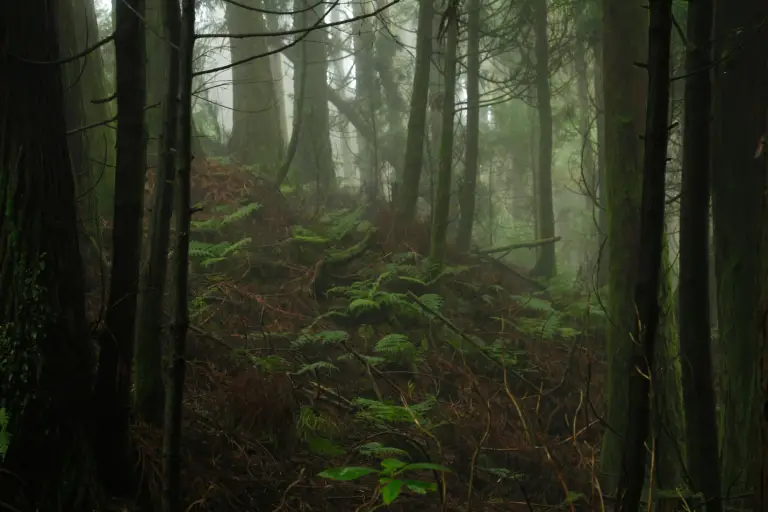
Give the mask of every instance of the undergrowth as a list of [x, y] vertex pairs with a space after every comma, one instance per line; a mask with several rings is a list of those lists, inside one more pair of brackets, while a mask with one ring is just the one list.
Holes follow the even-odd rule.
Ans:
[[[546, 441], [576, 433], [575, 416], [562, 427], [553, 418], [574, 413], [579, 398], [561, 386], [570, 372], [548, 375], [553, 354], [566, 361], [593, 331], [601, 330], [605, 317], [596, 299], [576, 295], [570, 282], [553, 282], [545, 289], [512, 287], [502, 278], [484, 279], [484, 262], [468, 260], [439, 267], [403, 245], [388, 245], [382, 227], [365, 218], [362, 207], [327, 212], [315, 220], [287, 225], [284, 239], [264, 241], [254, 232], [237, 232], [244, 219], [258, 223], [263, 205], [246, 201], [194, 224], [190, 254], [200, 271], [189, 315], [206, 331], [208, 319], [249, 314], [243, 323], [217, 327], [213, 336], [236, 348], [227, 354], [239, 371], [254, 375], [267, 401], [268, 387], [286, 381], [295, 400], [291, 427], [272, 427], [279, 437], [295, 438], [295, 445], [260, 436], [258, 442], [273, 452], [275, 460], [296, 458], [312, 472], [306, 484], [327, 498], [339, 485], [338, 494], [357, 496], [340, 509], [372, 510], [402, 502], [403, 511], [450, 501], [483, 500], [478, 509], [512, 510], [508, 504], [521, 499], [521, 489], [542, 500], [562, 506], [584, 498], [590, 484], [576, 477], [564, 487], [562, 466], [555, 470], [532, 438], [562, 459], [577, 447]], [[297, 505], [317, 498], [290, 487]], [[272, 271], [255, 275], [252, 269], [266, 261]], [[253, 403], [254, 410], [267, 410], [275, 405]], [[327, 483], [309, 483], [317, 475]], [[306, 303], [300, 311], [289, 309]], [[255, 389], [241, 388], [245, 395]]]

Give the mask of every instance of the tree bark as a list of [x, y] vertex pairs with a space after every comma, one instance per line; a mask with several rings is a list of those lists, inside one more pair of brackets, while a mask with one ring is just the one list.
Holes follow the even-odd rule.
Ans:
[[[538, 211], [537, 217], [539, 222], [537, 238], [555, 238], [555, 226], [552, 183], [553, 122], [551, 100], [551, 89], [549, 79], [549, 52], [547, 10], [547, 0], [536, 0], [534, 4], [534, 23], [535, 41], [537, 105], [539, 120], [538, 166], [537, 170], [536, 191]], [[537, 277], [550, 278], [556, 274], [556, 267], [555, 248], [554, 244], [549, 244], [540, 248], [536, 264], [530, 274]]]
[[446, 14], [446, 47], [445, 72], [444, 82], [445, 86], [442, 108], [441, 137], [439, 167], [436, 196], [436, 202], [433, 213], [429, 257], [432, 263], [437, 266], [442, 266], [445, 256], [446, 240], [451, 191], [451, 180], [453, 157], [453, 133], [455, 105], [456, 72], [458, 37], [458, 13], [456, 4], [451, 4]]
[[711, 58], [711, 43], [713, 12], [712, 0], [695, 0], [688, 4], [687, 34], [689, 45], [686, 58], [686, 71], [681, 202], [680, 211], [680, 274], [679, 283], [680, 305], [680, 337], [685, 407], [685, 420], [687, 465], [694, 491], [701, 492], [708, 501], [707, 511], [722, 511], [718, 441], [709, 313], [709, 228], [711, 95], [712, 91], [710, 73]]
[[665, 182], [668, 136], [670, 46], [672, 22], [672, 0], [651, 0], [648, 57], [648, 94], [642, 191], [639, 269], [634, 295], [637, 312], [637, 323], [633, 333], [636, 340], [630, 359], [628, 425], [617, 497], [616, 512], [634, 512], [638, 509], [645, 480], [647, 455], [646, 443], [650, 429], [651, 407], [650, 394], [653, 387], [650, 369], [654, 367], [656, 339], [660, 316], [659, 291], [664, 233], [665, 193]]
[[111, 493], [120, 494], [133, 492], [132, 472], [133, 462], [130, 455], [129, 422], [131, 405], [130, 394], [139, 271], [142, 249], [142, 227], [144, 184], [146, 164], [146, 141], [144, 129], [145, 83], [145, 65], [144, 0], [126, 0], [117, 3], [115, 11], [116, 35], [115, 41], [117, 104], [120, 121], [117, 131], [117, 159], [112, 241], [113, 257], [110, 279], [110, 289], [103, 330], [99, 337], [100, 350], [96, 391], [96, 399], [101, 421], [98, 431], [98, 447], [96, 451], [101, 472]]
[[459, 188], [460, 200], [460, 219], [456, 244], [459, 251], [469, 251], [471, 243], [474, 220], [478, 171], [480, 107], [479, 103], [480, 57], [480, 22], [481, 0], [470, 0], [467, 7], [468, 12], [467, 45], [467, 117], [465, 155], [465, 166], [463, 180]]
[[9, 418], [10, 443], [4, 460], [0, 461], [0, 503], [9, 510], [92, 510], [95, 503], [89, 491], [96, 472], [91, 463], [93, 455], [89, 440], [94, 412], [91, 389], [95, 361], [85, 316], [84, 273], [79, 247], [75, 181], [67, 143], [61, 69], [55, 62], [60, 58], [56, 0], [29, 0], [22, 2], [0, 2], [0, 64], [6, 77], [0, 80], [0, 187], [0, 336], [0, 398], [0, 406]]

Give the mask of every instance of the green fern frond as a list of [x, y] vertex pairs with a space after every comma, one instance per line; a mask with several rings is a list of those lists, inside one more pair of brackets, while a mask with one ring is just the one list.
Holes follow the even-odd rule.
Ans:
[[323, 331], [318, 333], [304, 333], [291, 343], [292, 348], [297, 349], [307, 345], [316, 343], [333, 345], [334, 344], [339, 344], [347, 340], [349, 335], [344, 331]]
[[375, 400], [360, 398], [354, 399], [352, 404], [360, 408], [357, 416], [361, 419], [380, 424], [393, 423], [413, 423], [414, 417], [423, 425], [429, 424], [425, 416], [437, 403], [433, 396], [423, 402], [413, 404], [406, 408], [402, 406], [392, 405]]
[[439, 312], [442, 310], [444, 303], [444, 299], [440, 295], [436, 294], [424, 294], [419, 297], [419, 300], [425, 305], [434, 311]]
[[313, 372], [319, 370], [337, 371], [340, 369], [331, 363], [324, 361], [319, 361], [312, 363], [303, 365], [295, 372], [292, 374], [298, 376], [309, 372]]
[[387, 334], [379, 340], [374, 348], [374, 351], [380, 353], [398, 353], [411, 352], [415, 351], [415, 346], [412, 344], [407, 336], [402, 334]]
[[531, 295], [526, 296], [516, 295], [510, 295], [510, 298], [518, 302], [522, 306], [528, 309], [548, 313], [554, 311], [551, 302]]

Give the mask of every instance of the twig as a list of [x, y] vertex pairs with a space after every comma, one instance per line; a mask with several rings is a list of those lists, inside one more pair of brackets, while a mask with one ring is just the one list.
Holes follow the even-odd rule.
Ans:
[[299, 473], [297, 478], [287, 486], [282, 495], [280, 503], [277, 508], [274, 509], [273, 512], [278, 512], [283, 509], [287, 501], [287, 496], [290, 490], [294, 487], [299, 484], [303, 477], [306, 468], [302, 467]]

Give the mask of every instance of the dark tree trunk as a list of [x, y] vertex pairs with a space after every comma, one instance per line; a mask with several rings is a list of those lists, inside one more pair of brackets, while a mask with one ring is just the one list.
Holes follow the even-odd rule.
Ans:
[[680, 223], [680, 276], [679, 280], [680, 308], [679, 323], [684, 397], [687, 465], [694, 491], [703, 492], [706, 499], [711, 500], [707, 505], [707, 512], [721, 512], [719, 458], [709, 314], [709, 231], [711, 95], [712, 91], [710, 73], [700, 70], [708, 70], [711, 64], [711, 33], [713, 17], [713, 4], [711, 0], [696, 0], [689, 3], [687, 29], [690, 48], [687, 53], [686, 70], [682, 180]]
[[0, 81], [0, 212], [0, 375], [0, 406], [10, 418], [8, 429], [12, 436], [5, 460], [0, 461], [0, 504], [9, 510], [64, 510], [76, 512], [92, 510], [89, 493], [94, 474], [88, 436], [93, 412], [91, 398], [94, 358], [85, 317], [84, 276], [78, 241], [78, 224], [75, 206], [75, 185], [67, 142], [60, 66], [49, 63], [59, 58], [55, 0], [27, 0], [23, 2], [0, 2], [0, 66], [4, 74]]
[[117, 156], [112, 240], [113, 254], [109, 295], [103, 331], [100, 336], [99, 370], [96, 386], [96, 396], [99, 419], [97, 454], [100, 467], [109, 489], [118, 494], [133, 491], [132, 470], [134, 463], [130, 454], [129, 425], [131, 404], [130, 395], [137, 294], [142, 245], [142, 227], [144, 182], [146, 166], [146, 141], [144, 127], [145, 81], [145, 67], [144, 0], [124, 0], [116, 3], [115, 16], [116, 35], [115, 44], [117, 99], [119, 122], [117, 133]]
[[648, 59], [648, 99], [647, 104], [641, 214], [640, 244], [641, 250], [638, 263], [638, 277], [635, 287], [635, 302], [637, 310], [637, 321], [634, 339], [638, 340], [633, 349], [629, 391], [628, 426], [622, 473], [620, 474], [616, 510], [622, 512], [635, 512], [638, 508], [645, 480], [647, 455], [646, 443], [650, 427], [650, 369], [654, 367], [655, 344], [660, 316], [659, 296], [664, 230], [665, 198], [665, 181], [668, 135], [670, 45], [672, 22], [672, 0], [651, 0]]
[[163, 127], [159, 134], [159, 164], [156, 175], [153, 207], [149, 225], [149, 237], [148, 258], [142, 270], [137, 309], [135, 353], [135, 409], [139, 418], [154, 425], [160, 425], [163, 413], [162, 346], [163, 300], [167, 274], [167, 263], [173, 202], [173, 185], [176, 170], [178, 86], [178, 53], [180, 14], [177, 0], [163, 0], [165, 11], [163, 16], [165, 31], [165, 38], [173, 43], [168, 52], [166, 94], [163, 103]]

